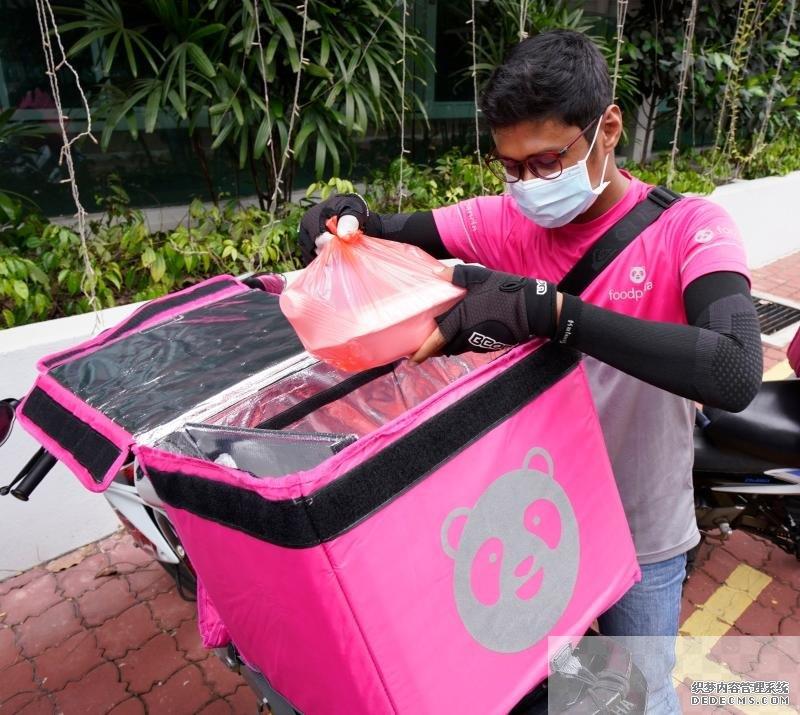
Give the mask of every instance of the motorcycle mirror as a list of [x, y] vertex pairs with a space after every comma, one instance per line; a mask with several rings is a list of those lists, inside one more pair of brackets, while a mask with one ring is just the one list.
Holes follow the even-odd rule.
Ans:
[[18, 400], [9, 399], [0, 401], [0, 446], [6, 441], [11, 432], [15, 418], [15, 408], [18, 403]]

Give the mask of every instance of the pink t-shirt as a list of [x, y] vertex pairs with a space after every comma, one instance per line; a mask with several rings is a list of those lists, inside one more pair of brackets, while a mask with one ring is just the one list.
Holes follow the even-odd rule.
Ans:
[[[584, 360], [621, 498], [641, 563], [654, 563], [681, 554], [700, 541], [695, 518], [692, 478], [694, 407], [693, 402], [650, 385], [586, 355]], [[672, 206], [641, 234], [582, 292], [582, 299], [598, 306], [641, 319], [686, 324], [682, 293], [693, 280], [714, 271], [735, 271], [749, 278], [744, 248], [738, 231], [728, 213], [706, 199], [686, 197]], [[445, 247], [455, 257], [501, 271], [559, 282], [598, 238], [642, 199], [652, 187], [625, 173], [631, 179], [625, 194], [608, 212], [590, 222], [569, 224], [555, 229], [541, 228], [520, 213], [511, 195], [479, 197], [433, 211], [434, 220]]]
[[[749, 277], [743, 245], [737, 228], [724, 209], [705, 199], [687, 197], [675, 204], [633, 241], [582, 294], [583, 299], [598, 306], [640, 318], [686, 323], [682, 295], [687, 285], [700, 276], [714, 271], [735, 271]], [[553, 229], [539, 227], [519, 212], [510, 194], [474, 198], [433, 211], [435, 223], [446, 248], [453, 256], [494, 269], [558, 283], [596, 240], [636, 204], [644, 199], [652, 186], [632, 177], [626, 193], [609, 211], [590, 222], [569, 224]]]

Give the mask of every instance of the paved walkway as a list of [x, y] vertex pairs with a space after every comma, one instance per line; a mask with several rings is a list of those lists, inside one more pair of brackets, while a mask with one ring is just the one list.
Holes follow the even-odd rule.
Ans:
[[[239, 676], [228, 671], [215, 656], [202, 649], [196, 627], [193, 604], [181, 600], [170, 577], [122, 532], [0, 583], [0, 713], [59, 714], [113, 713], [117, 715], [255, 713], [255, 697]], [[685, 633], [800, 635], [800, 562], [759, 539], [737, 532], [724, 544], [705, 544], [699, 555], [696, 568], [683, 593], [682, 628]], [[800, 301], [800, 252], [754, 272], [754, 288]], [[768, 376], [779, 377], [789, 374], [782, 350], [766, 347], [764, 360]]]

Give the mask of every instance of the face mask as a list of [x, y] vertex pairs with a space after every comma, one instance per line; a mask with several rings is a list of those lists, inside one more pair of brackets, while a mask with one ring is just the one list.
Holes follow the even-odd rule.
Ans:
[[564, 169], [558, 177], [553, 179], [544, 179], [538, 178], [517, 181], [509, 184], [509, 192], [515, 200], [521, 213], [542, 227], [551, 228], [563, 226], [588, 209], [609, 184], [609, 181], [603, 181], [609, 154], [605, 157], [600, 184], [596, 187], [592, 187], [586, 163], [599, 133], [600, 123], [599, 121], [587, 155], [574, 165]]

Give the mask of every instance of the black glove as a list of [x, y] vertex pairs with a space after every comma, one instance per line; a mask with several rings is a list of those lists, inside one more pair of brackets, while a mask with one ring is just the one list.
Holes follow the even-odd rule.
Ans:
[[556, 317], [557, 293], [555, 285], [546, 281], [526, 278], [473, 265], [457, 265], [454, 270], [452, 283], [468, 290], [464, 299], [447, 312], [435, 318], [446, 343], [441, 353], [449, 355], [467, 352], [489, 352], [524, 342], [533, 337], [552, 337], [556, 329]]
[[305, 267], [316, 257], [316, 239], [327, 230], [325, 223], [332, 217], [340, 217], [346, 214], [357, 216], [361, 229], [366, 229], [369, 235], [376, 236], [380, 225], [379, 216], [370, 213], [367, 205], [363, 198], [357, 194], [333, 195], [327, 199], [316, 204], [307, 210], [300, 222], [298, 240], [301, 251], [302, 262]]

